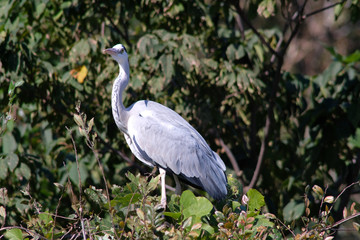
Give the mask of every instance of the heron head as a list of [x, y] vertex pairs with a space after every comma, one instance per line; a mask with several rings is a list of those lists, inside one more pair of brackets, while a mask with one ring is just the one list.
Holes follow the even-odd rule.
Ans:
[[118, 44], [110, 48], [103, 50], [103, 54], [104, 53], [110, 54], [120, 65], [128, 60], [128, 57], [126, 49], [122, 44]]

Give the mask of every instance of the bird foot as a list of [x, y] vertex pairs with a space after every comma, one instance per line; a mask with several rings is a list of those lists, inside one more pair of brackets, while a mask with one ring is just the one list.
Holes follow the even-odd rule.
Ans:
[[161, 199], [161, 203], [157, 205], [156, 204], [156, 208], [155, 206], [156, 210], [161, 209], [166, 210], [166, 204], [167, 206], [166, 201], [166, 199]]

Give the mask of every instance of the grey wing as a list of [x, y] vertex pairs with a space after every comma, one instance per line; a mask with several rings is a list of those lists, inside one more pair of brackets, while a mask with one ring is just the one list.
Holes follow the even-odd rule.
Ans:
[[191, 183], [202, 188], [210, 194], [214, 199], [222, 199], [227, 195], [226, 184], [225, 165], [219, 156], [211, 150], [199, 133], [193, 128], [183, 119], [179, 116], [173, 116], [172, 121], [169, 121], [166, 116], [162, 116], [158, 114], [143, 115], [139, 114], [130, 118], [128, 124], [128, 128], [132, 146], [137, 153], [137, 157], [141, 160], [149, 162], [184, 178]]

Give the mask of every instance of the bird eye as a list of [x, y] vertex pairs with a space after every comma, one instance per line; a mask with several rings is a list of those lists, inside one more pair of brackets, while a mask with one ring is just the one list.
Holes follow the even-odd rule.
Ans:
[[120, 52], [122, 55], [124, 51], [123, 47], [121, 50], [120, 48]]

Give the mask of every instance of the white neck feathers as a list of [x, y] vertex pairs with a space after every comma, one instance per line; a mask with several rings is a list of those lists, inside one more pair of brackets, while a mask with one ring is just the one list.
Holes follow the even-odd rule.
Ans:
[[119, 68], [120, 68], [118, 77], [115, 80], [113, 84], [112, 93], [112, 109], [113, 117], [118, 128], [123, 132], [127, 134], [127, 121], [128, 117], [127, 115], [127, 111], [123, 104], [122, 99], [122, 94], [124, 90], [128, 84], [129, 80], [129, 66], [128, 62], [120, 64], [119, 63]]

